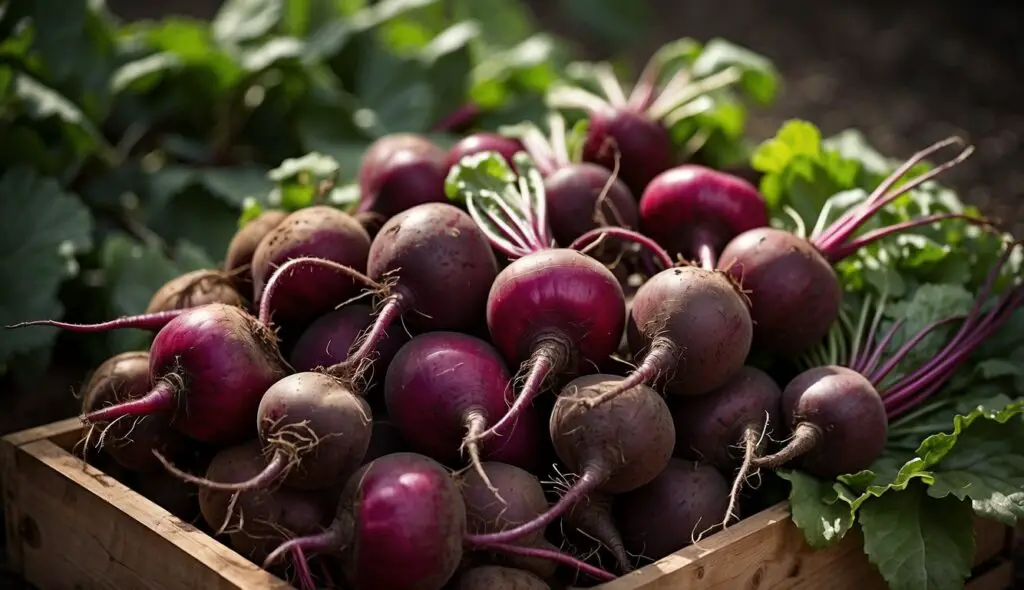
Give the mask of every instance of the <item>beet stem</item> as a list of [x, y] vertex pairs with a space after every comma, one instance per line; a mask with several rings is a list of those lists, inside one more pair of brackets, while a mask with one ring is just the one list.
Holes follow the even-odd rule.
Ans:
[[597, 396], [582, 399], [578, 402], [588, 409], [597, 407], [642, 384], [648, 384], [655, 380], [658, 375], [663, 372], [664, 368], [673, 366], [678, 355], [676, 346], [667, 339], [659, 337], [655, 339], [640, 365], [628, 376]]
[[326, 373], [338, 378], [349, 379], [359, 374], [361, 365], [375, 352], [380, 343], [387, 335], [387, 331], [406, 310], [412, 307], [409, 297], [402, 292], [396, 292], [385, 299], [373, 324], [353, 353], [352, 351], [345, 360], [325, 369]]
[[466, 535], [464, 539], [466, 544], [480, 548], [486, 548], [498, 543], [510, 543], [544, 528], [564, 514], [573, 506], [585, 498], [587, 494], [595, 490], [606, 478], [605, 474], [609, 471], [604, 465], [594, 464], [584, 468], [582, 475], [556, 503], [544, 513], [531, 520], [512, 528], [492, 533]]
[[903, 411], [911, 409], [931, 396], [952, 377], [956, 370], [974, 352], [977, 347], [1009, 320], [1024, 299], [1024, 288], [1017, 287], [1001, 301], [1000, 309], [994, 311], [971, 329], [960, 328], [960, 341], [951, 342], [925, 366], [915, 371], [889, 390], [885, 400], [887, 411], [891, 408], [899, 408]]
[[871, 329], [866, 333], [867, 319], [872, 299], [870, 295], [866, 296], [856, 325], [853, 330], [853, 341], [850, 362], [850, 368], [863, 374], [863, 368], [870, 353], [874, 342], [873, 335], [884, 308], [885, 293], [879, 300], [879, 305], [874, 316]]
[[631, 110], [638, 112], [643, 112], [649, 107], [656, 95], [658, 82], [664, 69], [664, 62], [657, 52], [648, 60], [637, 81], [629, 97], [627, 105]]
[[740, 75], [737, 69], [732, 66], [719, 72], [691, 82], [689, 72], [685, 69], [680, 69], [664, 87], [657, 98], [646, 110], [649, 116], [655, 120], [662, 120], [673, 111], [705, 94], [726, 87], [740, 80]]
[[6, 326], [6, 329], [14, 329], [31, 326], [49, 326], [76, 332], [94, 333], [122, 329], [138, 329], [153, 332], [159, 331], [171, 321], [190, 309], [183, 308], [152, 313], [121, 317], [109, 321], [93, 324], [79, 324], [69, 323], [52, 320], [39, 320], [23, 322]]
[[263, 293], [259, 309], [259, 321], [265, 325], [270, 326], [275, 294], [281, 284], [293, 269], [300, 266], [309, 267], [317, 267], [329, 269], [353, 279], [354, 282], [361, 283], [365, 286], [378, 291], [385, 290], [382, 285], [363, 274], [349, 267], [327, 259], [308, 257], [302, 257], [289, 260], [277, 268], [269, 278]]
[[552, 146], [539, 128], [531, 122], [524, 125], [517, 135], [526, 151], [534, 161], [537, 168], [543, 176], [547, 177], [559, 168], [558, 158]]
[[183, 481], [208, 490], [237, 492], [268, 488], [272, 484], [284, 476], [291, 469], [291, 463], [288, 456], [280, 450], [276, 450], [262, 471], [249, 479], [239, 482], [217, 482], [185, 472], [176, 467], [155, 448], [152, 452], [168, 472]]
[[[868, 367], [870, 374], [864, 374], [877, 389], [886, 377], [910, 352], [915, 346], [936, 329], [947, 324], [965, 319], [964, 316], [954, 316], [931, 322], [906, 342], [880, 367], [876, 368], [877, 362]], [[903, 319], [895, 324], [891, 332], [895, 332], [898, 325], [902, 325]], [[880, 349], [888, 344], [888, 339], [880, 345]]]
[[919, 226], [928, 225], [951, 219], [960, 219], [972, 224], [990, 228], [993, 224], [986, 219], [963, 214], [951, 213], [931, 215], [916, 219], [909, 220], [868, 232], [855, 240], [841, 245], [837, 245], [828, 251], [827, 258], [833, 264], [855, 253], [861, 248], [881, 239]]
[[[519, 235], [493, 211], [485, 209], [481, 212], [474, 199], [466, 199], [466, 205], [468, 211], [492, 245], [513, 260], [529, 254], [530, 250], [524, 239]], [[498, 234], [488, 223], [483, 222], [485, 218], [507, 234], [505, 235]]]
[[[562, 116], [556, 113], [551, 113], [548, 117], [548, 123], [551, 149], [554, 156], [556, 165], [561, 168], [571, 165], [570, 156], [566, 139], [567, 130], [565, 120]], [[613, 82], [619, 89], [621, 95], [621, 87], [608, 70], [608, 74]], [[621, 100], [625, 101], [624, 94]]]
[[704, 270], [712, 271], [716, 269], [717, 265], [717, 256], [712, 245], [714, 241], [712, 233], [706, 229], [698, 226], [693, 232], [694, 254]]
[[156, 382], [150, 392], [141, 397], [96, 410], [85, 415], [83, 419], [88, 423], [109, 422], [125, 416], [145, 416], [174, 411], [177, 405], [177, 398], [178, 388], [165, 378]]
[[823, 434], [820, 428], [812, 423], [800, 422], [794, 430], [789, 442], [781, 449], [775, 453], [751, 460], [751, 467], [755, 469], [765, 468], [776, 469], [805, 454], [820, 444], [823, 438]]
[[620, 227], [600, 227], [588, 231], [578, 237], [570, 244], [569, 248], [580, 251], [599, 239], [609, 236], [632, 242], [639, 245], [650, 253], [665, 269], [670, 268], [674, 265], [670, 255], [653, 240], [636, 231]]
[[911, 180], [891, 192], [892, 187], [914, 166], [933, 153], [947, 146], [955, 144], [963, 144], [963, 140], [957, 137], [950, 137], [931, 146], [915, 154], [889, 176], [875, 189], [864, 203], [848, 211], [837, 220], [820, 236], [812, 242], [822, 253], [827, 252], [845, 242], [860, 226], [881, 209], [907, 192], [936, 177], [943, 172], [961, 163], [974, 152], [973, 146], [968, 146], [956, 157]]
[[316, 585], [309, 567], [308, 561], [301, 547], [295, 546], [292, 552], [292, 560], [296, 570], [296, 575], [301, 590], [316, 590]]
[[550, 560], [575, 569], [602, 582], [606, 582], [616, 579], [616, 576], [602, 569], [591, 565], [568, 554], [557, 550], [534, 547], [527, 547], [502, 543], [492, 543], [487, 545], [487, 550], [526, 557]]
[[878, 385], [869, 376], [877, 367], [888, 345], [905, 322], [905, 318], [901, 318], [896, 321], [884, 335], [874, 348], [874, 351], [865, 360], [863, 369], [860, 373], [868, 378], [876, 386]]
[[612, 105], [605, 99], [598, 95], [578, 87], [566, 85], [557, 85], [550, 90], [547, 97], [548, 107], [559, 109], [579, 109], [592, 114], [610, 110]]
[[[512, 423], [526, 410], [543, 389], [544, 384], [550, 375], [559, 373], [564, 370], [570, 351], [569, 344], [560, 338], [550, 337], [538, 341], [527, 363], [529, 370], [521, 390], [507, 413], [488, 429], [477, 436], [475, 442], [480, 443], [493, 437]], [[467, 435], [467, 440], [471, 440]]]
[[619, 81], [615, 76], [610, 65], [604, 61], [595, 65], [593, 69], [593, 73], [596, 81], [599, 86], [611, 105], [618, 108], [625, 107], [628, 101], [622, 86]]
[[327, 552], [341, 544], [341, 535], [337, 526], [333, 525], [322, 532], [312, 535], [291, 539], [281, 544], [267, 556], [263, 563], [263, 568], [267, 569], [277, 562], [286, 553], [298, 548], [303, 551], [318, 552]]

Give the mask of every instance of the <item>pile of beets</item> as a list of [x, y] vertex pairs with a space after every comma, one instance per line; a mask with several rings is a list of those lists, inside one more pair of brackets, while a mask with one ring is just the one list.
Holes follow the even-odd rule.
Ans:
[[[796, 371], [752, 360], [799, 357], [824, 341], [841, 313], [843, 290], [832, 266], [861, 247], [916, 225], [944, 222], [936, 217], [868, 232], [858, 231], [883, 206], [966, 156], [897, 185], [910, 166], [953, 142], [941, 142], [915, 156], [867, 199], [809, 239], [770, 226], [764, 199], [748, 180], [695, 164], [674, 165], [667, 129], [647, 112], [657, 93], [639, 86], [630, 100], [591, 105], [589, 133], [580, 158], [569, 158], [561, 126], [553, 123], [550, 137], [536, 129], [510, 135], [469, 134], [448, 152], [418, 136], [400, 134], [379, 139], [366, 153], [358, 176], [362, 201], [352, 214], [320, 203], [291, 213], [269, 210], [237, 231], [221, 268], [188, 273], [156, 292], [145, 315], [88, 326], [35, 321], [84, 332], [136, 327], [156, 333], [149, 350], [120, 354], [102, 364], [83, 388], [82, 403], [89, 451], [97, 449], [145, 495], [303, 588], [402, 589], [543, 589], [606, 582], [731, 525], [755, 503], [744, 484], [755, 473], [794, 467], [827, 479], [866, 468], [882, 453], [889, 422], [937, 392], [974, 348], [1021, 304], [1019, 287], [972, 311], [940, 354], [893, 384], [880, 386], [907, 350], [886, 354], [891, 334], [868, 334], [865, 347], [841, 364]], [[498, 162], [502, 170], [495, 189], [479, 178]]]

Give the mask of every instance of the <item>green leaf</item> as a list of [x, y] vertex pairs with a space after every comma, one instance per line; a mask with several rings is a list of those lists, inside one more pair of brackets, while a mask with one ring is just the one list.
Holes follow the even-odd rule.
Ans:
[[695, 76], [704, 77], [733, 66], [738, 68], [741, 74], [740, 86], [760, 104], [769, 104], [774, 101], [779, 88], [780, 78], [771, 61], [761, 55], [720, 38], [715, 38], [708, 42], [692, 67]]
[[270, 204], [291, 211], [310, 206], [323, 189], [324, 183], [328, 183], [333, 191], [341, 167], [335, 159], [317, 152], [313, 152], [299, 158], [287, 159], [277, 168], [268, 172], [268, 178], [278, 183], [269, 200]]
[[425, 65], [433, 90], [433, 112], [430, 119], [432, 123], [440, 120], [451, 111], [462, 105], [468, 99], [470, 86], [467, 74], [472, 67], [471, 44], [480, 37], [480, 26], [472, 20], [453, 25], [434, 38], [432, 42], [422, 49], [419, 56]]
[[[0, 223], [6, 224], [0, 234], [0, 275], [5, 283], [0, 292], [0, 326], [30, 320], [62, 317], [63, 309], [57, 297], [59, 288], [64, 281], [77, 275], [79, 269], [75, 256], [91, 247], [92, 218], [88, 210], [77, 197], [63, 191], [55, 180], [39, 176], [30, 169], [20, 167], [7, 170], [0, 178]], [[27, 352], [42, 348], [48, 350], [56, 338], [57, 330], [45, 328], [25, 328], [6, 332], [0, 343], [0, 373], [5, 372], [7, 362], [13, 354]]]
[[268, 178], [265, 170], [257, 166], [248, 165], [231, 168], [192, 168], [184, 166], [169, 166], [150, 176], [152, 191], [158, 202], [167, 203], [170, 199], [191, 187], [200, 186], [206, 189], [213, 195], [233, 206], [240, 207], [247, 197], [254, 197], [264, 202], [274, 185]]
[[52, 88], [46, 86], [37, 80], [25, 74], [19, 74], [14, 77], [14, 94], [24, 106], [26, 113], [34, 119], [41, 121], [52, 119], [60, 121], [65, 138], [74, 148], [78, 154], [84, 154], [105, 143], [99, 132], [78, 106]]
[[934, 499], [928, 496], [924, 485], [916, 484], [899, 493], [889, 494], [868, 501], [860, 509], [859, 520], [864, 537], [864, 549], [870, 562], [874, 564], [892, 590], [955, 590], [963, 588], [964, 582], [969, 575], [974, 551], [973, 522], [970, 506], [953, 498]]
[[286, 62], [293, 62], [298, 64], [305, 51], [305, 45], [301, 40], [291, 37], [277, 37], [268, 40], [262, 44], [246, 50], [242, 55], [241, 62], [246, 71], [251, 73], [262, 72], [281, 65]]
[[115, 71], [111, 80], [111, 90], [115, 95], [130, 90], [139, 93], [143, 93], [152, 89], [166, 73], [179, 69], [184, 64], [175, 54], [168, 52], [159, 52], [124, 64]]
[[842, 488], [842, 484], [824, 481], [799, 471], [780, 471], [776, 473], [791, 484], [789, 499], [793, 522], [802, 530], [809, 545], [815, 548], [824, 548], [840, 541], [854, 524], [854, 508], [847, 502], [840, 498], [837, 488]]
[[279, 23], [283, 17], [285, 0], [227, 0], [221, 7], [211, 25], [213, 36], [218, 43], [229, 45], [243, 44], [260, 38], [270, 33]]
[[515, 184], [517, 177], [510, 165], [499, 155], [487, 151], [482, 153], [466, 157], [450, 170], [445, 182], [445, 191], [450, 200], [457, 202], [465, 202], [467, 197], [479, 194], [489, 198], [502, 199], [502, 195], [509, 189], [516, 190]]
[[1024, 399], [997, 411], [980, 407], [965, 416], [955, 416], [953, 432], [936, 434], [924, 440], [918, 452], [934, 468], [935, 480], [928, 490], [930, 495], [937, 498], [952, 495], [961, 500], [970, 499], [976, 512], [980, 515], [1013, 526], [1024, 513]]

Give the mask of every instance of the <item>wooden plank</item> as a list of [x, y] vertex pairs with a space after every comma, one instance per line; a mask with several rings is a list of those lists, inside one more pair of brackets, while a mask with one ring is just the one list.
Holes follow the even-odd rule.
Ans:
[[83, 428], [81, 418], [74, 417], [7, 435], [3, 439], [5, 443], [18, 447], [30, 442], [46, 439], [55, 440], [61, 447], [65, 441], [75, 442], [80, 438]]
[[[829, 590], [887, 590], [887, 584], [863, 555], [861, 534], [854, 529], [836, 546], [816, 551], [805, 543], [802, 532], [792, 523], [787, 503], [780, 503], [740, 522], [726, 530], [671, 555], [653, 564], [595, 588], [595, 590], [666, 590], [682, 588], [697, 590], [748, 588], [787, 590], [819, 590], [822, 586], [821, 580], [827, 577]], [[1007, 528], [998, 523], [978, 518], [975, 523], [976, 549], [974, 565], [979, 565], [1007, 552]]]
[[32, 583], [47, 590], [134, 589], [184, 590], [189, 589], [291, 589], [290, 585], [263, 570], [199, 530], [173, 516], [101, 472], [85, 464], [49, 440], [43, 439], [15, 446], [5, 439], [3, 452], [8, 528], [8, 540], [12, 566]]

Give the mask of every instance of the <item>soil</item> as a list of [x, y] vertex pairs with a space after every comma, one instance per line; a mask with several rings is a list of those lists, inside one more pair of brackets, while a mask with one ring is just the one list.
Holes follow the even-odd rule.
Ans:
[[[953, 1], [907, 0], [897, 3], [882, 0], [836, 3], [808, 0], [685, 2], [650, 0], [659, 18], [645, 40], [631, 49], [630, 57], [639, 65], [663, 42], [686, 35], [702, 40], [720, 36], [764, 54], [775, 63], [788, 85], [775, 108], [754, 114], [749, 127], [756, 138], [768, 137], [786, 119], [800, 117], [817, 123], [827, 135], [853, 126], [864, 131], [871, 142], [885, 153], [902, 158], [949, 134], [959, 134], [978, 147], [972, 159], [947, 175], [945, 181], [986, 214], [1002, 220], [1007, 229], [1024, 236], [1024, 109], [1024, 85], [1018, 81], [1024, 70], [1024, 45], [1018, 42], [1022, 4], [989, 0]], [[66, 417], [75, 411], [68, 392], [81, 381], [81, 368], [58, 369], [42, 387], [8, 389], [3, 384], [5, 410], [0, 421], [0, 434]], [[205, 18], [212, 15], [219, 4], [218, 0], [108, 0], [107, 5], [116, 13], [132, 20], [174, 14]], [[542, 23], [556, 33], [577, 40], [588, 59], [607, 57], [606, 45], [559, 16], [556, 1], [527, 0]], [[0, 572], [0, 588], [27, 588]], [[1018, 558], [1018, 587], [1024, 587], [1024, 556]]]

